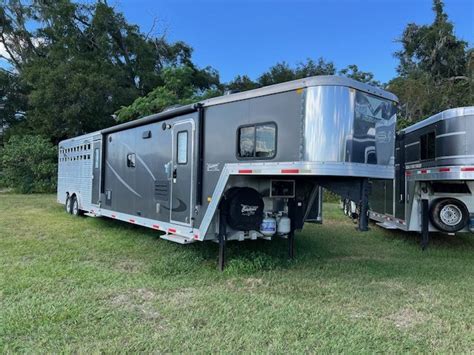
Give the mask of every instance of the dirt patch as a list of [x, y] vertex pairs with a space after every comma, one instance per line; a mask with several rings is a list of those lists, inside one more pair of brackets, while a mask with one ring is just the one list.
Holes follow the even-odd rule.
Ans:
[[403, 308], [397, 312], [388, 316], [387, 319], [394, 324], [397, 328], [402, 329], [406, 329], [425, 322], [430, 318], [427, 315], [423, 313], [410, 308]]
[[144, 267], [144, 263], [139, 261], [133, 260], [123, 260], [118, 262], [117, 262], [115, 266], [119, 271], [129, 273], [138, 273], [143, 271]]
[[141, 315], [144, 319], [151, 320], [160, 320], [161, 316], [157, 309], [153, 305], [153, 301], [157, 298], [154, 292], [150, 290], [146, 289], [138, 289], [125, 293], [115, 295], [110, 298], [110, 303], [115, 307], [123, 309]]
[[227, 281], [227, 287], [233, 290], [255, 290], [255, 289], [268, 286], [268, 283], [264, 282], [264, 280], [260, 278], [247, 278], [243, 279], [237, 278], [239, 279], [232, 279]]

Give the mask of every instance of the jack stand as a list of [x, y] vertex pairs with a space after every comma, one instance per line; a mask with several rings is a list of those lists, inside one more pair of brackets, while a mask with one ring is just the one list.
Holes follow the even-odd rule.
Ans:
[[294, 257], [294, 232], [292, 229], [288, 235], [288, 257], [291, 261]]
[[219, 256], [218, 267], [219, 271], [223, 272], [225, 265], [225, 259], [226, 237], [226, 221], [225, 214], [224, 214], [221, 209], [219, 221], [219, 233], [218, 237], [219, 243]]
[[361, 187], [360, 194], [361, 198], [360, 202], [359, 215], [358, 225], [357, 229], [360, 231], [367, 231], [369, 230], [368, 225], [368, 210], [369, 208], [368, 203], [369, 197], [368, 199], [370, 185], [369, 184], [369, 180], [366, 178], [364, 178], [361, 183]]
[[429, 242], [429, 227], [428, 206], [428, 200], [426, 199], [422, 199], [421, 202], [421, 212], [422, 216], [421, 220], [422, 224], [421, 233], [422, 239], [421, 244], [422, 250], [426, 250], [428, 246]]

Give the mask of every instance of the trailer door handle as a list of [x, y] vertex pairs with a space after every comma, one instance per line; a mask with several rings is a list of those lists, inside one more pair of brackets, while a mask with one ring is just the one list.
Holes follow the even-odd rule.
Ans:
[[177, 168], [174, 168], [173, 171], [172, 176], [174, 184], [175, 182], [176, 184], [177, 172]]

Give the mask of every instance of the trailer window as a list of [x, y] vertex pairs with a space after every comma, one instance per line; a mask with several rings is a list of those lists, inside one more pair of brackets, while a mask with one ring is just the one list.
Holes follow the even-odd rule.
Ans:
[[263, 125], [256, 126], [256, 157], [263, 158], [270, 158], [275, 155], [276, 133], [276, 128], [275, 124], [267, 124]]
[[423, 160], [428, 160], [435, 159], [435, 151], [436, 139], [435, 132], [431, 132], [420, 136], [420, 159]]
[[95, 148], [94, 153], [94, 166], [97, 170], [99, 167], [99, 148]]
[[187, 156], [188, 132], [186, 131], [182, 131], [177, 133], [177, 163], [180, 164], [187, 164]]
[[274, 157], [276, 153], [276, 125], [272, 122], [263, 124], [241, 127], [238, 132], [238, 157], [243, 158], [252, 158], [269, 159]]
[[239, 129], [239, 157], [254, 157], [255, 153], [254, 145], [255, 133], [255, 128], [256, 127], [253, 126], [249, 127], [243, 127]]

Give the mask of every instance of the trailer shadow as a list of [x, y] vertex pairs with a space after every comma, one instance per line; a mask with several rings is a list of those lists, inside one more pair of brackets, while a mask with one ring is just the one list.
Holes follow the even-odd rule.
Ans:
[[[226, 267], [222, 276], [256, 275], [273, 270], [312, 269], [317, 270], [328, 265], [341, 264], [345, 267], [349, 265], [363, 265], [377, 273], [378, 268], [383, 269], [387, 265], [393, 265], [392, 270], [386, 271], [386, 277], [395, 277], [407, 271], [399, 271], [402, 260], [424, 258], [437, 253], [444, 253], [448, 251], [465, 251], [474, 249], [474, 238], [466, 235], [456, 236], [433, 234], [428, 250], [423, 252], [420, 246], [420, 236], [416, 233], [406, 233], [401, 231], [385, 230], [372, 223], [368, 233], [357, 232], [353, 223], [348, 220], [336, 218], [327, 218], [325, 225], [309, 226], [295, 235], [295, 257], [292, 261], [288, 257], [288, 240], [277, 237], [270, 241], [263, 240], [249, 241], [228, 241], [226, 251]], [[189, 244], [185, 246], [158, 239], [163, 233], [143, 227], [105, 218], [93, 221], [127, 243], [137, 239], [136, 249], [145, 248], [150, 258], [146, 263], [146, 270], [153, 275], [163, 278], [206, 273], [210, 273], [219, 278], [220, 273], [216, 273], [218, 257], [218, 244], [211, 242]]]
[[[474, 245], [474, 237], [468, 233], [448, 234], [439, 232], [429, 233], [429, 243], [427, 249], [434, 248], [439, 249], [443, 248], [452, 250], [459, 249], [473, 249]], [[419, 246], [421, 251], [421, 233], [413, 232], [406, 232], [398, 230], [382, 230], [384, 238], [391, 241], [402, 241], [410, 245]], [[373, 223], [372, 228], [380, 228]]]

